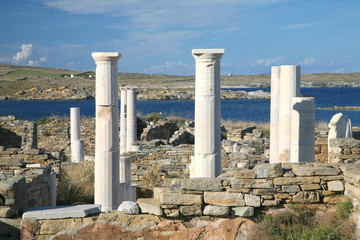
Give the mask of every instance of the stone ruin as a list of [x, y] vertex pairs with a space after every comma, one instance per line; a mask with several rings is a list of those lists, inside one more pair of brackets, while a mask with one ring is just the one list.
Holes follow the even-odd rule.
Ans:
[[[360, 202], [359, 187], [360, 165], [300, 163], [310, 161], [314, 162], [316, 152], [314, 122], [314, 98], [299, 97], [300, 71], [298, 66], [272, 67], [271, 131], [270, 148], [270, 157], [265, 154], [269, 144], [256, 128], [249, 128], [242, 131], [229, 133], [226, 140], [221, 141], [220, 110], [219, 104], [220, 74], [220, 60], [224, 49], [198, 49], [193, 51], [196, 67], [195, 130], [189, 123], [185, 131], [195, 137], [195, 146], [186, 147], [167, 138], [167, 143], [174, 142], [173, 145], [159, 144], [160, 139], [153, 139], [145, 145], [142, 153], [127, 145], [136, 146], [136, 125], [134, 119], [129, 122], [130, 108], [135, 112], [135, 107], [130, 107], [135, 100], [132, 90], [126, 90], [120, 97], [131, 95], [130, 100], [122, 101], [120, 116], [120, 147], [119, 143], [119, 120], [117, 87], [117, 61], [122, 55], [118, 53], [92, 53], [97, 66], [96, 75], [96, 135], [95, 158], [95, 205], [55, 208], [28, 211], [23, 215], [22, 234], [25, 238], [63, 236], [76, 238], [84, 234], [81, 229], [92, 230], [91, 226], [110, 225], [125, 229], [128, 233], [135, 230], [118, 222], [131, 220], [125, 214], [118, 217], [111, 216], [111, 220], [104, 220], [105, 215], [97, 214], [99, 211], [106, 212], [117, 209], [121, 203], [135, 202], [142, 213], [173, 219], [204, 216], [232, 218], [253, 216], [257, 208], [280, 206], [287, 203], [335, 203], [348, 197]], [[176, 173], [180, 178], [164, 178], [162, 187], [154, 187], [153, 198], [136, 198], [135, 191], [136, 187], [132, 182], [143, 167], [160, 164], [168, 174]], [[351, 154], [353, 164], [359, 159], [360, 145], [358, 140], [336, 143], [339, 139], [330, 140], [336, 147], [336, 157], [332, 156], [329, 148], [329, 158], [338, 159], [338, 163], [347, 162]], [[7, 188], [18, 189], [4, 199], [14, 196], [23, 198], [26, 180], [14, 171], [14, 184]], [[149, 226], [153, 228], [160, 221], [149, 218], [143, 229]], [[26, 209], [26, 203], [14, 202], [14, 209]], [[54, 218], [72, 218], [74, 225], [70, 226], [67, 220], [53, 221]], [[48, 231], [45, 227], [50, 224], [57, 230]], [[47, 176], [44, 169], [40, 167], [41, 176]], [[79, 135], [70, 141], [81, 141]], [[131, 214], [137, 214], [139, 210], [130, 210]], [[1, 184], [8, 186], [6, 181], [2, 181]], [[270, 159], [273, 164], [265, 164]], [[177, 128], [178, 134], [179, 140], [181, 135]]]

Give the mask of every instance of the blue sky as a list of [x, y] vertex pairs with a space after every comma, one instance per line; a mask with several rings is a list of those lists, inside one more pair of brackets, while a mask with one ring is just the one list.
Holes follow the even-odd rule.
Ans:
[[1, 0], [0, 11], [0, 63], [5, 63], [79, 70], [95, 70], [95, 64], [91, 56], [91, 52], [119, 51], [123, 56], [119, 61], [119, 72], [153, 73], [183, 75], [194, 75], [194, 60], [191, 54], [191, 49], [202, 48], [225, 48], [225, 53], [221, 61], [221, 74], [256, 74], [269, 73], [272, 65], [301, 65], [301, 73], [328, 72], [360, 72], [360, 0], [186, 0], [176, 1], [166, 0]]

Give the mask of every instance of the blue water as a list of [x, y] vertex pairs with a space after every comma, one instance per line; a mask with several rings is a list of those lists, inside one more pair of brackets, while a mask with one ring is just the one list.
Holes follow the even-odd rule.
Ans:
[[[63, 116], [69, 116], [70, 107], [80, 107], [81, 115], [94, 117], [95, 113], [95, 100], [79, 100], [77, 101], [0, 101], [0, 115], [14, 115], [17, 119], [34, 120], [54, 115]], [[221, 101], [221, 113], [223, 119], [252, 121], [261, 122], [268, 122], [270, 119], [270, 100], [261, 100], [241, 99], [239, 100], [225, 100]], [[301, 88], [301, 95], [311, 96], [315, 96], [315, 103], [316, 107], [351, 106], [360, 106], [360, 88]], [[194, 101], [188, 100], [186, 101], [137, 101], [137, 111], [144, 115], [154, 112], [161, 112], [165, 115], [170, 115], [181, 116], [194, 119]], [[315, 115], [316, 121], [324, 121], [328, 122], [334, 114], [341, 112], [347, 115], [352, 119], [353, 125], [360, 126], [360, 111], [347, 111], [327, 110], [315, 109]], [[248, 91], [253, 91], [257, 89], [242, 89]], [[265, 91], [270, 91], [270, 89], [261, 89]]]

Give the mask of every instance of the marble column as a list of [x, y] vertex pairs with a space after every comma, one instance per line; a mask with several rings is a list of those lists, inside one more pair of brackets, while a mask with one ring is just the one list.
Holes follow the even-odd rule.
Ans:
[[292, 100], [291, 125], [291, 148], [290, 161], [295, 163], [300, 162], [315, 162], [315, 101], [314, 97], [293, 97]]
[[284, 162], [290, 162], [291, 133], [292, 132], [291, 125], [292, 99], [294, 97], [299, 97], [300, 93], [300, 66], [288, 65], [282, 65], [280, 68], [280, 84], [279, 107], [279, 153], [279, 161], [283, 163]]
[[120, 105], [121, 103], [120, 112], [120, 154], [125, 153], [126, 151], [127, 132], [126, 125], [127, 127], [127, 91], [125, 88], [121, 88], [121, 98]]
[[126, 135], [127, 133], [126, 140], [126, 148], [127, 152], [137, 150], [133, 146], [136, 148], [137, 136], [137, 129], [136, 108], [136, 89], [134, 88], [127, 88], [127, 122], [126, 127], [127, 125]]
[[84, 160], [84, 142], [81, 138], [80, 125], [80, 109], [77, 107], [73, 108], [70, 108], [70, 112], [71, 142], [71, 162], [77, 163], [85, 161]]
[[119, 121], [118, 98], [118, 77], [117, 64], [118, 60], [121, 56], [121, 54], [116, 52], [93, 52], [92, 56], [96, 63], [96, 128], [95, 151], [95, 204], [101, 204], [101, 212], [117, 209], [119, 202]]
[[270, 163], [280, 163], [278, 150], [279, 148], [279, 106], [280, 84], [280, 66], [272, 66], [271, 71], [271, 100], [270, 123]]
[[224, 49], [193, 49], [192, 54], [195, 59], [196, 64], [195, 85], [195, 138], [194, 155], [191, 159], [190, 172], [190, 178], [214, 178], [221, 174], [221, 132], [220, 87], [220, 59], [224, 53]]

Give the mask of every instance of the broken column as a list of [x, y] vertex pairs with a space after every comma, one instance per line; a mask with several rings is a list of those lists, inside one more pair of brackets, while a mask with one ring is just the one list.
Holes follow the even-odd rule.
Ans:
[[121, 98], [120, 105], [121, 103], [120, 112], [120, 154], [125, 153], [126, 151], [127, 132], [126, 126], [127, 124], [127, 91], [125, 88], [121, 88]]
[[315, 101], [314, 97], [293, 97], [292, 100], [291, 125], [291, 145], [290, 162], [315, 162]]
[[118, 93], [117, 64], [118, 60], [121, 56], [121, 54], [116, 52], [93, 52], [92, 56], [96, 63], [96, 124], [95, 159], [95, 204], [101, 204], [101, 212], [117, 209], [119, 202], [119, 122], [118, 99]]
[[292, 131], [291, 126], [292, 99], [294, 97], [299, 97], [300, 93], [300, 66], [288, 65], [282, 65], [280, 68], [280, 84], [279, 107], [279, 130], [278, 145], [279, 147], [278, 152], [278, 156], [279, 162], [290, 162], [291, 134]]
[[127, 136], [126, 137], [126, 150], [129, 151], [138, 151], [140, 150], [140, 146], [137, 142], [137, 128], [136, 107], [136, 89], [134, 88], [127, 88], [127, 117], [126, 132]]
[[196, 64], [195, 87], [195, 138], [194, 155], [191, 159], [190, 170], [190, 178], [214, 178], [221, 174], [221, 127], [220, 122], [221, 118], [220, 101], [220, 59], [224, 53], [224, 49], [193, 49], [192, 54], [195, 59]]
[[131, 184], [131, 157], [124, 156], [120, 156], [119, 169], [119, 177], [120, 182], [119, 186], [120, 198], [120, 203], [124, 201], [129, 201], [136, 202], [136, 184]]
[[280, 66], [272, 66], [271, 71], [271, 99], [270, 122], [270, 163], [279, 163], [279, 155], [278, 151], [279, 143], [279, 106], [280, 84]]
[[81, 138], [80, 125], [80, 109], [77, 107], [73, 108], [70, 108], [70, 116], [71, 136], [71, 162], [77, 163], [85, 161], [84, 160], [84, 142]]

